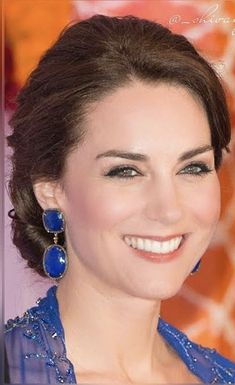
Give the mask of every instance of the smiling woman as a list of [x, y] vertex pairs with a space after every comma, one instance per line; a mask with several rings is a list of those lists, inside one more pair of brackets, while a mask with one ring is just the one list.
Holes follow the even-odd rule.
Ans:
[[220, 213], [220, 190], [217, 173], [222, 160], [222, 151], [229, 148], [230, 132], [228, 113], [223, 89], [214, 71], [183, 36], [173, 34], [166, 28], [153, 22], [132, 17], [115, 18], [98, 15], [74, 25], [67, 29], [43, 57], [18, 97], [18, 108], [11, 121], [13, 132], [8, 138], [9, 144], [13, 149], [13, 165], [10, 186], [14, 212], [12, 216], [14, 242], [29, 265], [42, 275], [57, 279], [58, 284], [49, 290], [46, 298], [41, 300], [22, 317], [7, 323], [5, 338], [11, 383], [107, 383], [124, 384], [191, 383], [233, 383], [235, 379], [235, 364], [211, 349], [203, 348], [188, 340], [186, 336], [160, 318], [161, 301], [176, 294], [184, 281], [195, 269], [208, 246], [214, 233]]

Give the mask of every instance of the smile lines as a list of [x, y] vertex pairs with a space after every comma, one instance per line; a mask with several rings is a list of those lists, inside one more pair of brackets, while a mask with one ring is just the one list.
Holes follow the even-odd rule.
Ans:
[[169, 240], [163, 241], [162, 242], [149, 239], [142, 238], [129, 236], [125, 236], [124, 239], [125, 243], [129, 246], [136, 249], [154, 253], [161, 254], [166, 254], [174, 251], [179, 248], [180, 245], [183, 238], [183, 236], [178, 236], [173, 238]]

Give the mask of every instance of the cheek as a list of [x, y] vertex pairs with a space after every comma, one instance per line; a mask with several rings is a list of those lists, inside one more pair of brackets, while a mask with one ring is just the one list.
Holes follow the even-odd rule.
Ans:
[[201, 228], [204, 227], [212, 228], [213, 229], [216, 225], [219, 219], [220, 213], [220, 188], [219, 181], [216, 175], [213, 179], [209, 180], [209, 182], [202, 185], [199, 192], [193, 196], [193, 198], [190, 203], [191, 211], [198, 224]]
[[77, 187], [70, 189], [67, 195], [66, 213], [70, 223], [74, 225], [82, 226], [83, 229], [97, 229], [97, 231], [108, 230], [118, 225], [129, 217], [137, 208], [133, 208], [133, 200], [131, 194], [127, 194], [121, 189], [113, 189], [109, 187], [103, 188], [98, 187], [100, 183], [97, 183], [97, 186], [92, 186], [92, 188], [77, 188]]

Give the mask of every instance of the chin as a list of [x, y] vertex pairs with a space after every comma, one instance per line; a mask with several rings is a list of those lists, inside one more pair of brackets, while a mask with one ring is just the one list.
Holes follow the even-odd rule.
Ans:
[[135, 287], [135, 292], [130, 294], [143, 299], [152, 300], [165, 300], [174, 297], [180, 290], [182, 286], [183, 282], [184, 281], [178, 282], [167, 282], [169, 283], [165, 282], [167, 281], [157, 282], [156, 281], [151, 283], [150, 282], [145, 286], [145, 290], [143, 290], [143, 287], [139, 287], [138, 293]]

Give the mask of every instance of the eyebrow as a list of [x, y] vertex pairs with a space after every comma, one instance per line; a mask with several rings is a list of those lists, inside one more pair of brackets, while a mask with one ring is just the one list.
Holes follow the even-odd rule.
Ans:
[[[149, 157], [143, 154], [139, 153], [129, 152], [117, 150], [110, 150], [103, 153], [97, 155], [96, 158], [97, 159], [109, 157], [115, 157], [127, 159], [137, 161], [142, 161], [147, 162], [149, 159]], [[213, 147], [210, 145], [205, 145], [187, 151], [181, 154], [178, 160], [182, 162], [183, 161], [187, 160], [197, 155], [213, 150]]]
[[195, 156], [209, 151], [213, 151], [214, 150], [212, 145], [206, 145], [193, 149], [192, 149], [183, 153], [179, 158], [179, 161], [182, 161], [187, 160]]
[[148, 157], [146, 155], [138, 153], [130, 152], [115, 150], [109, 150], [109, 151], [102, 153], [96, 156], [96, 160], [97, 159], [104, 157], [116, 157], [128, 159], [138, 161], [147, 161], [148, 159]]

